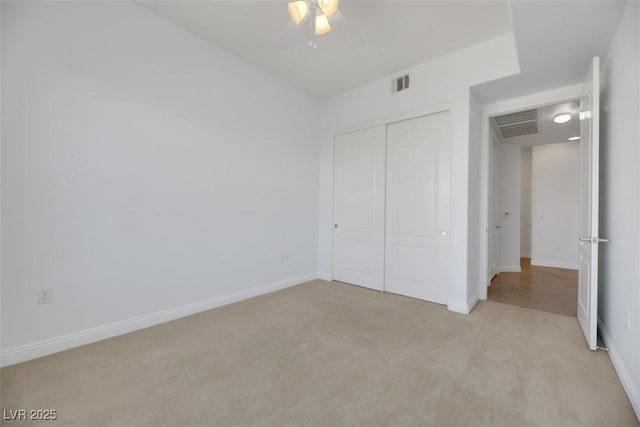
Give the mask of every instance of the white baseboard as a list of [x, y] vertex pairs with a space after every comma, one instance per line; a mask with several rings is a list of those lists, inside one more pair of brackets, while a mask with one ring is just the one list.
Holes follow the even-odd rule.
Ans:
[[318, 275], [318, 279], [328, 281], [332, 281], [332, 274], [330, 273], [323, 272], [319, 272]]
[[556, 262], [543, 260], [531, 259], [531, 265], [533, 266], [548, 267], [566, 269], [578, 270], [578, 265], [569, 263]]
[[531, 254], [529, 253], [521, 253], [520, 258], [524, 258], [529, 259], [531, 258]]
[[514, 272], [519, 273], [521, 272], [521, 268], [520, 265], [513, 265], [511, 266], [500, 266], [499, 269], [500, 272]]
[[447, 308], [448, 310], [453, 312], [465, 314], [469, 314], [470, 312], [470, 308], [468, 303], [466, 302], [461, 302], [457, 301], [449, 300], [447, 304]]
[[469, 309], [469, 314], [472, 311], [479, 300], [479, 297], [477, 293], [475, 293], [477, 294], [470, 298], [467, 305]]
[[612, 339], [600, 318], [598, 318], [598, 324], [601, 336], [605, 345], [608, 349], [610, 358], [613, 366], [628, 397], [638, 419], [640, 420], [640, 390], [634, 380], [621, 357]]
[[318, 272], [290, 278], [196, 302], [175, 307], [96, 327], [62, 335], [48, 339], [7, 349], [0, 352], [0, 366], [3, 367], [33, 359], [131, 332], [215, 308], [304, 283], [318, 278]]

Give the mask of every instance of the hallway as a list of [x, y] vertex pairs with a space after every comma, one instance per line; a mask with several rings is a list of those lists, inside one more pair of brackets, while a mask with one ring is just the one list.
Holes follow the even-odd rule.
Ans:
[[488, 289], [488, 300], [528, 308], [535, 310], [576, 317], [577, 297], [578, 271], [574, 270], [531, 266], [529, 258], [521, 258], [521, 273], [505, 272], [498, 275], [493, 279]]

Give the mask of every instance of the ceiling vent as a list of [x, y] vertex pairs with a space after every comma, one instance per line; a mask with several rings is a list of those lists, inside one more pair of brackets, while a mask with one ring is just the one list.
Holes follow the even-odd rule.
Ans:
[[410, 83], [410, 77], [408, 74], [403, 76], [392, 79], [392, 93], [397, 93], [409, 89]]
[[494, 117], [494, 121], [501, 133], [504, 139], [527, 135], [536, 134], [540, 132], [540, 120], [539, 109], [533, 109], [504, 115], [500, 116]]

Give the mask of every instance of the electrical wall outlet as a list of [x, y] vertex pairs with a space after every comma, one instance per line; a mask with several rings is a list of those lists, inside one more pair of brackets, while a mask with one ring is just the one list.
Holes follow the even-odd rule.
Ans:
[[53, 289], [50, 288], [46, 289], [42, 289], [38, 290], [37, 296], [38, 304], [44, 304], [51, 303], [52, 301], [52, 290]]

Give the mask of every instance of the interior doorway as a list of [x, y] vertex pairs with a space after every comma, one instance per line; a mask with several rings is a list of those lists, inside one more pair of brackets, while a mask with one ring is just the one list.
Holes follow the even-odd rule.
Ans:
[[490, 230], [489, 235], [490, 285], [487, 292], [489, 300], [575, 317], [578, 297], [579, 238], [580, 146], [579, 104], [576, 99], [491, 117], [489, 213]]

